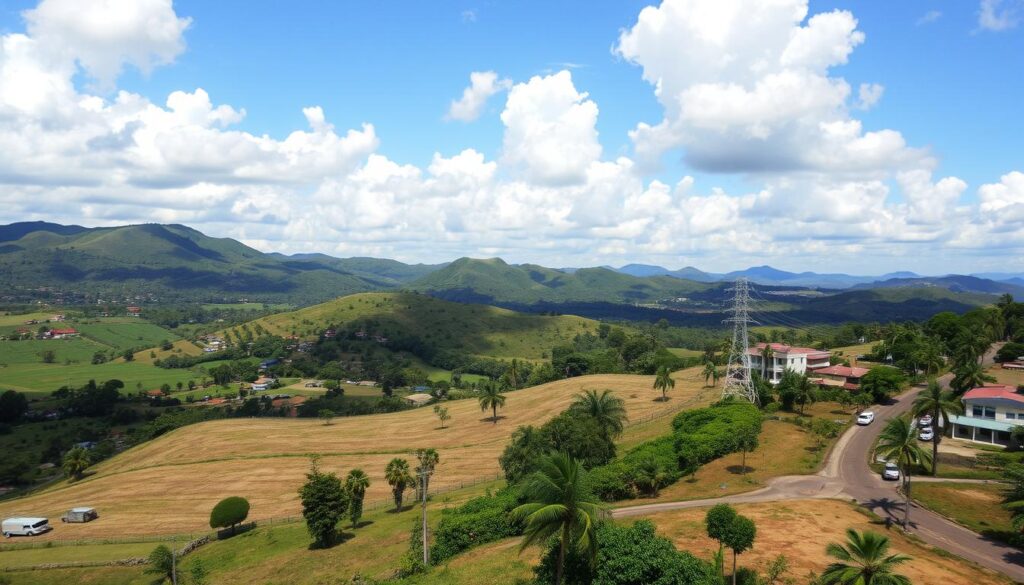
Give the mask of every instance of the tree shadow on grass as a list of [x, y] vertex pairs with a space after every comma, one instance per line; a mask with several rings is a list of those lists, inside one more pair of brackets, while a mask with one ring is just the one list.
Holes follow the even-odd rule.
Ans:
[[[480, 419], [479, 418], [479, 422], [485, 422], [493, 424], [495, 424], [495, 419], [491, 416], [487, 416], [487, 417]], [[503, 415], [498, 415], [497, 420], [497, 421], [501, 422], [499, 421], [506, 419], [507, 417]]]
[[403, 512], [411, 509], [416, 505], [411, 503], [407, 504], [404, 503], [400, 509], [396, 509], [395, 507], [389, 507], [386, 513], [395, 514]]
[[336, 530], [334, 541], [329, 545], [325, 546], [321, 546], [314, 542], [310, 543], [307, 550], [328, 550], [343, 544], [356, 536], [353, 532], [346, 532], [343, 530]]
[[361, 529], [374, 524], [374, 521], [370, 520], [362, 520], [356, 524], [353, 528], [356, 529]]
[[756, 469], [750, 466], [736, 465], [731, 465], [726, 467], [726, 470], [730, 473], [736, 475], [741, 475], [752, 472]]
[[651, 401], [656, 402], [667, 402], [671, 400], [671, 397], [666, 396], [664, 397], [658, 396]]

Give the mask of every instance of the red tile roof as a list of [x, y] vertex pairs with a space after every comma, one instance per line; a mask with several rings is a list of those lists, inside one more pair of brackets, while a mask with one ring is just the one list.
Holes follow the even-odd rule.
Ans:
[[975, 388], [964, 394], [963, 400], [980, 399], [1004, 399], [1024, 403], [1024, 394], [1018, 393], [1014, 387], [1006, 385], [989, 385]]
[[64, 335], [77, 334], [78, 332], [73, 328], [65, 328], [61, 329], [51, 329], [50, 332], [53, 335]]
[[831, 375], [845, 377], [860, 378], [869, 372], [868, 368], [835, 365], [824, 368], [818, 369], [813, 372], [817, 375]]

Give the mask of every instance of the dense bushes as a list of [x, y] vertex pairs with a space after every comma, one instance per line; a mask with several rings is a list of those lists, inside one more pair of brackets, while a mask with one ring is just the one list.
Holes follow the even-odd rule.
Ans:
[[[721, 581], [711, 564], [698, 559], [689, 553], [677, 551], [670, 540], [656, 535], [654, 524], [647, 520], [641, 520], [628, 527], [608, 522], [602, 523], [596, 531], [599, 544], [597, 561], [592, 566], [586, 558], [573, 548], [568, 551], [563, 582], [566, 585], [718, 585]], [[535, 571], [538, 583], [553, 583], [558, 553], [557, 541], [553, 540]]]
[[759, 435], [763, 416], [755, 405], [743, 402], [726, 402], [709, 407], [680, 413], [673, 420], [674, 433], [644, 443], [632, 449], [619, 459], [591, 471], [592, 490], [603, 500], [610, 501], [633, 498], [642, 494], [653, 495], [661, 488], [678, 480], [682, 475], [694, 472], [700, 465], [741, 449], [745, 439]]
[[689, 474], [702, 464], [722, 456], [739, 450], [745, 438], [758, 435], [761, 429], [762, 415], [756, 406], [745, 402], [719, 403], [711, 407], [681, 413], [672, 421], [675, 432], [675, 448], [679, 463], [679, 469]]
[[474, 498], [457, 508], [447, 509], [442, 512], [442, 517], [434, 534], [434, 540], [431, 545], [431, 558], [433, 563], [442, 562], [474, 546], [504, 538], [521, 534], [523, 529], [523, 522], [512, 519], [510, 513], [518, 504], [518, 492], [512, 488], [507, 488], [495, 494]]
[[511, 483], [518, 481], [535, 470], [534, 464], [540, 456], [551, 452], [562, 451], [581, 461], [586, 469], [607, 463], [615, 457], [616, 452], [614, 443], [593, 418], [581, 413], [567, 410], [540, 427], [526, 426], [517, 429], [499, 459], [500, 464], [507, 480]]

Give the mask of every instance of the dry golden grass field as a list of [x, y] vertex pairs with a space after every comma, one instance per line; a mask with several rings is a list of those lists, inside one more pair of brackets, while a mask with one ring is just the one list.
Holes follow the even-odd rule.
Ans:
[[[895, 530], [886, 531], [884, 526], [872, 524], [868, 517], [860, 513], [850, 504], [836, 500], [799, 500], [795, 501], [737, 505], [737, 511], [751, 518], [757, 524], [757, 536], [752, 549], [739, 557], [739, 565], [763, 570], [765, 564], [779, 554], [785, 554], [791, 568], [789, 576], [804, 583], [810, 571], [820, 574], [832, 560], [824, 553], [828, 542], [845, 542], [845, 528], [886, 533], [891, 541], [890, 553], [909, 554], [913, 559], [901, 567], [900, 572], [910, 578], [911, 582], [921, 584], [964, 585], [1004, 585], [1010, 583], [1005, 578], [957, 559], [936, 553], [931, 547], [918, 544], [902, 536]], [[707, 559], [718, 545], [707, 537], [703, 520], [707, 509], [690, 509], [655, 514], [648, 518], [656, 524], [659, 533], [673, 540], [677, 548]], [[726, 562], [731, 567], [731, 554]]]
[[96, 466], [86, 478], [76, 483], [63, 482], [37, 494], [0, 503], [0, 516], [41, 515], [55, 520], [71, 506], [96, 506], [102, 515], [98, 521], [79, 525], [60, 525], [42, 539], [71, 539], [161, 534], [184, 534], [208, 530], [208, 515], [215, 503], [226, 496], [241, 495], [251, 502], [250, 520], [299, 515], [297, 491], [309, 467], [311, 454], [321, 455], [321, 468], [343, 475], [356, 466], [365, 470], [372, 480], [366, 504], [390, 499], [390, 489], [382, 477], [386, 463], [395, 456], [415, 461], [410, 451], [429, 446], [439, 450], [441, 461], [431, 485], [433, 491], [493, 477], [500, 472], [497, 459], [513, 431], [520, 425], [541, 424], [563, 410], [576, 394], [588, 389], [611, 389], [625, 401], [630, 419], [637, 422], [658, 415], [708, 403], [717, 397], [719, 389], [704, 388], [697, 367], [675, 373], [677, 384], [667, 403], [656, 399], [661, 394], [652, 389], [653, 376], [597, 375], [564, 380], [508, 394], [507, 406], [501, 410], [495, 425], [473, 399], [447, 403], [452, 418], [443, 430], [430, 407], [397, 413], [336, 419], [328, 426], [318, 420], [265, 418], [219, 420], [188, 426], [127, 451]]

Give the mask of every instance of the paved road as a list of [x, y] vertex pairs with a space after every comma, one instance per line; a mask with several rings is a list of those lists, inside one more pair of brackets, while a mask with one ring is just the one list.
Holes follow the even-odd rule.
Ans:
[[[614, 509], [613, 518], [644, 515], [670, 510], [703, 507], [721, 503], [752, 503], [794, 499], [825, 498], [853, 499], [884, 518], [891, 518], [895, 524], [903, 521], [904, 499], [896, 490], [897, 482], [886, 482], [868, 467], [868, 453], [888, 420], [907, 412], [920, 388], [914, 388], [893, 400], [890, 404], [873, 408], [877, 418], [874, 423], [865, 427], [854, 426], [842, 435], [829, 455], [823, 468], [817, 475], [780, 477], [769, 481], [766, 487], [752, 492], [710, 499], [660, 503]], [[977, 534], [915, 504], [911, 510], [910, 531], [927, 543], [1001, 573], [1016, 581], [1024, 583], [1024, 552]], [[949, 384], [946, 376], [941, 382]]]

